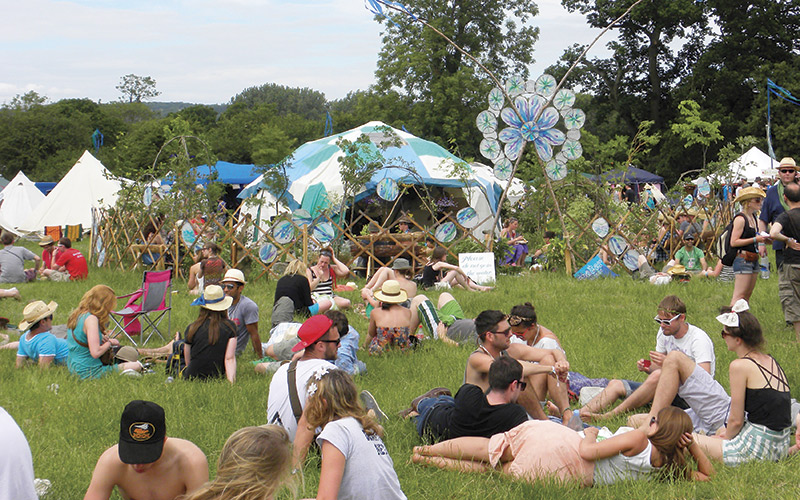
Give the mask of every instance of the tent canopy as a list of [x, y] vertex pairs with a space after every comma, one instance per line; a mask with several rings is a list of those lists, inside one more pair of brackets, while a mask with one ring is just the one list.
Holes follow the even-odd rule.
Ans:
[[[212, 177], [217, 176], [212, 180], [225, 184], [232, 184], [247, 185], [256, 179], [259, 175], [254, 164], [238, 164], [222, 161], [218, 161], [215, 165], [211, 166], [204, 164], [190, 170], [189, 175], [194, 175], [196, 180], [196, 184], [206, 185], [211, 181]], [[170, 185], [174, 183], [174, 179], [169, 176], [161, 182], [163, 184]]]
[[720, 176], [714, 176], [718, 180], [731, 181], [746, 178], [748, 182], [753, 182], [756, 177], [771, 177], [776, 175], [775, 169], [779, 167], [779, 162], [772, 159], [765, 153], [754, 146], [740, 157], [732, 162], [728, 166], [728, 172], [724, 173]]
[[122, 185], [121, 181], [111, 178], [110, 172], [86, 150], [83, 155], [31, 214], [19, 227], [19, 231], [29, 233], [41, 233], [45, 226], [81, 225], [85, 228], [91, 227], [92, 219], [92, 209], [113, 206]]
[[602, 175], [603, 179], [609, 182], [632, 184], [643, 184], [647, 183], [660, 184], [664, 183], [664, 178], [655, 174], [649, 172], [645, 170], [629, 165], [625, 171], [615, 170]]
[[4, 229], [19, 235], [16, 228], [25, 221], [39, 204], [45, 199], [45, 195], [29, 180], [21, 170], [0, 193], [0, 226]]

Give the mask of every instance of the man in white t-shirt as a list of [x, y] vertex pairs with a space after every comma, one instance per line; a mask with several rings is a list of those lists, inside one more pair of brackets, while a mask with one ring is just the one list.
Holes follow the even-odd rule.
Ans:
[[[340, 338], [338, 329], [330, 319], [324, 315], [315, 315], [305, 321], [298, 331], [298, 342], [292, 350], [296, 352], [304, 350], [301, 358], [296, 362], [285, 364], [276, 371], [270, 383], [267, 408], [268, 423], [280, 425], [285, 428], [294, 444], [295, 467], [299, 467], [314, 436], [313, 431], [309, 430], [304, 412], [307, 394], [306, 385], [313, 372], [322, 365], [334, 370], [336, 367], [331, 361], [335, 361]], [[295, 387], [301, 414], [297, 418], [291, 402], [289, 379], [290, 375], [289, 370], [294, 367]]]
[[[640, 407], [652, 401], [659, 379], [662, 365], [667, 354], [674, 351], [681, 352], [690, 358], [713, 378], [715, 371], [715, 356], [713, 343], [708, 335], [702, 330], [686, 322], [686, 306], [677, 296], [671, 295], [666, 297], [659, 303], [655, 320], [660, 326], [657, 336], [655, 351], [650, 351], [648, 360], [640, 358], [637, 362], [637, 369], [648, 374], [647, 379], [641, 384], [626, 380], [612, 380], [606, 388], [581, 409], [581, 418], [609, 418]], [[625, 398], [620, 405], [603, 414], [598, 413], [621, 398]], [[678, 399], [673, 403], [685, 407]]]

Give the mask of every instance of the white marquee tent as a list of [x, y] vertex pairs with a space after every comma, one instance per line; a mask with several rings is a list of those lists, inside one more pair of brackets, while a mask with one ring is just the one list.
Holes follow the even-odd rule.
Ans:
[[729, 164], [728, 169], [728, 173], [724, 174], [726, 180], [734, 181], [743, 178], [750, 182], [754, 181], [756, 177], [772, 177], [776, 175], [779, 162], [771, 159], [768, 155], [754, 146], [740, 157]]
[[21, 170], [0, 193], [0, 227], [6, 230], [19, 235], [17, 228], [20, 225], [28, 218], [37, 206], [45, 199], [45, 195], [27, 177]]
[[92, 225], [92, 209], [113, 206], [123, 183], [112, 177], [109, 171], [87, 150], [82, 156], [19, 228], [19, 232], [32, 233], [42, 233], [45, 226], [83, 225], [86, 230]]

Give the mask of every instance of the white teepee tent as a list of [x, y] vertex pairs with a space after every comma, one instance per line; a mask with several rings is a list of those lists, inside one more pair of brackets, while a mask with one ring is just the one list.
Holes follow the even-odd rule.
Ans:
[[92, 226], [92, 209], [113, 206], [122, 185], [120, 181], [112, 178], [102, 163], [86, 150], [83, 155], [18, 229], [20, 232], [33, 233], [42, 233], [45, 226], [83, 225], [86, 230]]
[[17, 227], [25, 221], [31, 214], [34, 210], [45, 198], [44, 194], [27, 177], [21, 170], [13, 179], [0, 193], [0, 227], [6, 230], [19, 235]]

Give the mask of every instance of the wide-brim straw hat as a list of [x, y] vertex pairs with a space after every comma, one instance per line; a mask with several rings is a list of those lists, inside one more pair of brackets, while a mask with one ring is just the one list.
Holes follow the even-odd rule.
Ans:
[[795, 160], [791, 157], [784, 157], [781, 161], [779, 165], [779, 168], [783, 168], [788, 167], [793, 168], [797, 171], [797, 166]]
[[57, 309], [58, 305], [56, 302], [52, 301], [48, 304], [46, 304], [42, 301], [34, 301], [25, 306], [23, 313], [23, 321], [20, 322], [19, 329], [22, 331], [28, 330], [30, 326], [43, 319], [53, 314], [53, 312]]
[[38, 243], [39, 246], [44, 247], [55, 243], [54, 239], [49, 235], [47, 235], [42, 238], [41, 239]]
[[220, 311], [227, 310], [231, 305], [233, 301], [233, 297], [226, 296], [222, 288], [218, 285], [208, 285], [205, 289], [202, 295], [194, 301], [193, 301], [191, 305], [198, 305], [203, 308], [215, 311]]
[[375, 299], [383, 303], [398, 304], [405, 302], [408, 298], [407, 293], [400, 286], [399, 282], [395, 280], [387, 280], [382, 284], [381, 289], [374, 294]]
[[116, 358], [122, 361], [127, 362], [133, 362], [138, 361], [139, 355], [138, 350], [131, 346], [121, 346], [115, 355]]
[[734, 202], [739, 202], [739, 203], [753, 199], [760, 198], [765, 198], [766, 194], [761, 188], [757, 187], [748, 187], [742, 189], [739, 194], [734, 200]]
[[224, 278], [220, 281], [224, 283], [227, 282], [236, 282], [241, 284], [245, 284], [247, 283], [245, 279], [242, 271], [238, 269], [232, 268], [225, 273]]
[[669, 274], [673, 276], [678, 275], [686, 275], [688, 274], [686, 270], [685, 266], [679, 264], [671, 267], [667, 272]]

